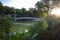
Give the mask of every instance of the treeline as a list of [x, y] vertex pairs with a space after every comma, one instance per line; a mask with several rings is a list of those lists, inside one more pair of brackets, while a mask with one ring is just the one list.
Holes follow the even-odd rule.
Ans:
[[[44, 17], [48, 16], [48, 7], [49, 9], [48, 5], [49, 7], [48, 3], [47, 5], [48, 1], [47, 2], [43, 0], [45, 2], [40, 1], [42, 2], [38, 1], [35, 5], [35, 8], [29, 8], [29, 10], [26, 10], [26, 8], [16, 9], [14, 7], [4, 6], [3, 5], [0, 1], [0, 15], [5, 16], [3, 15], [8, 15], [9, 14], [14, 17]], [[44, 3], [45, 3], [45, 4], [44, 5]]]
[[16, 9], [15, 8], [17, 17], [39, 17], [39, 15], [36, 9], [34, 8], [29, 8], [28, 12], [26, 9], [27, 8], [21, 8], [23, 9]]
[[14, 16], [21, 17], [39, 17], [39, 15], [36, 9], [34, 8], [29, 8], [28, 12], [26, 9], [26, 8], [19, 9], [15, 9], [14, 7], [3, 6], [1, 2], [0, 3], [0, 15], [4, 16], [5, 15], [9, 15], [9, 14], [13, 16], [16, 15]]

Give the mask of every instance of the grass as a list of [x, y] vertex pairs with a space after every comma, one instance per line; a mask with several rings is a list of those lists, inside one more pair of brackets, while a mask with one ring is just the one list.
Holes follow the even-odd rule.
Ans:
[[19, 33], [24, 32], [25, 32], [27, 28], [28, 30], [30, 26], [34, 25], [37, 21], [33, 21], [31, 22], [26, 22], [16, 23], [18, 22], [14, 23], [13, 23], [12, 27], [11, 25], [10, 32], [12, 33], [17, 32], [21, 32]]
[[22, 31], [23, 32], [27, 29], [29, 29], [29, 26], [34, 25], [34, 22], [29, 22], [31, 23], [27, 22], [24, 22], [20, 23], [13, 23], [13, 24], [10, 29], [11, 32], [18, 32]]

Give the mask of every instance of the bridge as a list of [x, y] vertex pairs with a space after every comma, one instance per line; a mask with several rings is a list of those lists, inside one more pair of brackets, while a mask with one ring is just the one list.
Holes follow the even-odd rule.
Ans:
[[39, 21], [43, 19], [42, 18], [38, 18], [32, 17], [17, 17], [19, 18], [15, 18], [15, 22], [18, 21], [22, 21], [31, 20], [35, 20]]
[[41, 18], [29, 17], [19, 17], [17, 18], [14, 19], [39, 19]]

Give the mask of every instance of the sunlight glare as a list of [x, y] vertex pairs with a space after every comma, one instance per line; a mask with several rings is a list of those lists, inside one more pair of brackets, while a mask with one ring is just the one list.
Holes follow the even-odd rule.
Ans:
[[60, 16], [60, 8], [53, 8], [51, 12], [51, 15], [54, 15], [58, 17]]

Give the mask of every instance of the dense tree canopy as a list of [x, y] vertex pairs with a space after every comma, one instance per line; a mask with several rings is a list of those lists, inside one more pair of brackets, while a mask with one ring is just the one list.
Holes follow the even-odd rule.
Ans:
[[[43, 16], [47, 16], [47, 7], [45, 7], [49, 5], [45, 5], [43, 4], [44, 2], [37, 2], [36, 5], [38, 10], [35, 9], [37, 8], [29, 8], [29, 10], [26, 10], [26, 8], [18, 9], [12, 8], [14, 7], [3, 6], [1, 2], [0, 3], [0, 7], [1, 7], [0, 11], [0, 15], [6, 15], [10, 14], [14, 16], [15, 15], [18, 17], [38, 17]], [[47, 2], [45, 2], [45, 3], [46, 3]]]

